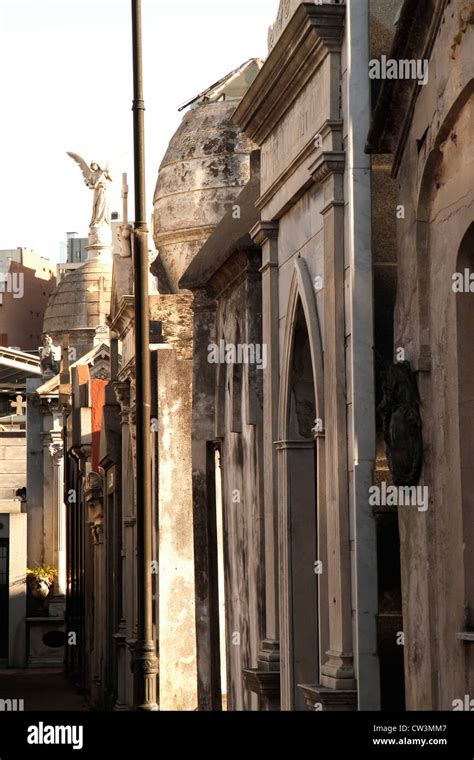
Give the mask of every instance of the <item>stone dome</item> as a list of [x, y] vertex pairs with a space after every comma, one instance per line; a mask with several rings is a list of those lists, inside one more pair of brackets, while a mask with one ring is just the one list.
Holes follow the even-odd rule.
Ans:
[[162, 292], [177, 292], [179, 279], [194, 256], [201, 248], [249, 179], [250, 173], [249, 153], [256, 147], [231, 119], [238, 104], [235, 100], [224, 101], [204, 103], [186, 113], [178, 129], [172, 138], [160, 167], [154, 197], [154, 241], [159, 254], [152, 267], [153, 273], [157, 275]]
[[100, 325], [104, 325], [110, 309], [112, 274], [112, 262], [96, 258], [87, 261], [80, 267], [67, 274], [50, 294], [43, 321], [43, 333], [51, 336], [55, 345], [61, 345], [64, 334], [69, 334], [69, 345], [77, 350], [77, 359], [93, 348], [95, 330]]

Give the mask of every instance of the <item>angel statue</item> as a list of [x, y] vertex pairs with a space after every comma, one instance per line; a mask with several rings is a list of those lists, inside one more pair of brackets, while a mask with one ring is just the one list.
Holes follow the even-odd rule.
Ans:
[[112, 180], [107, 165], [104, 169], [96, 162], [91, 162], [90, 166], [79, 155], [72, 152], [67, 152], [70, 157], [78, 164], [82, 172], [86, 186], [94, 190], [92, 219], [90, 223], [89, 238], [89, 246], [110, 246], [112, 239], [108, 198], [109, 187]]

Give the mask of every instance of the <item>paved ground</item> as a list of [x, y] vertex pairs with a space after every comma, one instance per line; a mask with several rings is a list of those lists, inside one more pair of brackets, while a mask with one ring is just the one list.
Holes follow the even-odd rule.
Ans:
[[23, 670], [8, 669], [0, 671], [0, 699], [24, 699], [24, 711], [46, 710], [57, 711], [85, 711], [89, 709], [83, 697], [79, 695], [71, 684], [65, 679], [61, 670], [55, 669], [35, 669]]

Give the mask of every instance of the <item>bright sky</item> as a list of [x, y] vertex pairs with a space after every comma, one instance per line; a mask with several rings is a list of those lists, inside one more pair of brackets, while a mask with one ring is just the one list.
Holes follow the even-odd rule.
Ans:
[[[86, 236], [92, 208], [92, 192], [85, 187], [79, 168], [66, 154], [67, 150], [80, 154], [88, 161], [109, 162], [114, 181], [110, 209], [121, 212], [121, 173], [127, 170], [129, 187], [133, 188], [132, 92], [130, 0], [29, 0], [0, 0], [0, 91], [2, 104], [0, 122], [0, 249], [24, 246], [57, 261], [67, 230]], [[176, 107], [251, 57], [267, 56], [267, 32], [277, 13], [279, 0], [170, 0], [143, 0], [144, 70], [146, 113], [147, 208], [149, 216], [158, 168], [169, 141], [182, 117]], [[129, 214], [133, 218], [133, 194], [129, 198]]]

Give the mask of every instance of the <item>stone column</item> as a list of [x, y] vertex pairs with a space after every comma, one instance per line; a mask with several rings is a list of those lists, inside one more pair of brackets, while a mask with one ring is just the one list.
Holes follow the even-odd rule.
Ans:
[[[42, 532], [44, 544], [41, 559], [42, 563], [51, 565], [57, 568], [59, 573], [56, 583], [56, 594], [65, 594], [66, 582], [65, 551], [65, 508], [64, 501], [62, 419], [57, 406], [57, 400], [49, 399], [41, 399], [41, 410], [43, 414], [43, 431], [41, 435], [43, 448], [43, 509]], [[36, 538], [31, 536], [30, 542]]]
[[87, 478], [85, 492], [85, 497], [87, 508], [87, 518], [91, 534], [93, 556], [92, 557], [93, 578], [92, 583], [93, 605], [93, 642], [91, 654], [91, 700], [94, 705], [102, 705], [104, 700], [104, 651], [106, 643], [105, 606], [106, 597], [105, 580], [104, 524], [102, 480], [98, 473], [90, 472]]
[[131, 665], [131, 648], [126, 644], [132, 640], [133, 610], [132, 600], [134, 587], [133, 582], [133, 566], [134, 562], [133, 541], [133, 533], [135, 522], [133, 515], [134, 473], [130, 466], [129, 456], [131, 443], [130, 438], [130, 384], [126, 382], [115, 382], [114, 387], [116, 396], [121, 408], [122, 441], [121, 482], [122, 493], [121, 497], [122, 513], [122, 616], [117, 633], [115, 637], [118, 649], [118, 689], [117, 700], [114, 710], [128, 710], [133, 703], [133, 687]]
[[61, 436], [57, 434], [52, 437], [52, 441], [49, 445], [49, 451], [52, 459], [53, 469], [53, 489], [52, 487], [54, 509], [53, 514], [54, 531], [53, 536], [53, 552], [54, 564], [57, 568], [58, 574], [55, 585], [55, 594], [61, 596], [65, 596], [66, 592], [66, 511], [64, 501], [64, 448]]
[[278, 275], [278, 221], [260, 221], [251, 231], [252, 240], [262, 248], [262, 343], [267, 346], [267, 367], [264, 372], [263, 379], [264, 510], [265, 560], [265, 638], [261, 643], [257, 670], [246, 670], [245, 675], [248, 687], [259, 695], [264, 710], [279, 710], [280, 684], [279, 600], [278, 563], [278, 479], [277, 456], [274, 444], [278, 437], [279, 357], [279, 298]]
[[44, 503], [43, 486], [43, 445], [42, 438], [44, 409], [36, 390], [43, 382], [40, 378], [28, 378], [27, 383], [27, 425], [28, 429], [27, 442], [27, 521], [28, 525], [27, 534], [27, 567], [34, 567], [42, 563], [43, 551], [43, 507]]
[[[324, 302], [325, 430], [327, 527], [329, 604], [329, 630], [330, 648], [326, 654], [328, 658], [321, 668], [321, 685], [328, 689], [346, 692], [347, 701], [355, 707], [356, 698], [352, 648], [351, 585], [349, 528], [346, 402], [344, 280], [344, 206], [343, 187], [344, 153], [333, 151], [321, 155], [311, 170], [314, 179], [323, 185], [324, 205], [322, 211], [324, 226], [325, 274], [324, 279]], [[329, 694], [326, 709], [331, 709]], [[337, 709], [341, 709], [339, 694]]]

